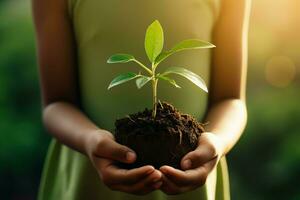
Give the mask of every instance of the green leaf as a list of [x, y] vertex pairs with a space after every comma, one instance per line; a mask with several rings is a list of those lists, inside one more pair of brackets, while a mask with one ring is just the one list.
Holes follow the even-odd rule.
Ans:
[[141, 77], [136, 79], [136, 84], [138, 88], [139, 89], [140, 89], [152, 79], [152, 77], [145, 76], [141, 75]]
[[208, 91], [207, 87], [203, 79], [198, 75], [184, 68], [180, 67], [170, 67], [164, 72], [160, 75], [166, 76], [164, 75], [171, 74], [177, 74], [182, 76], [186, 78], [196, 85], [200, 88], [204, 90], [205, 92], [209, 92]]
[[108, 60], [107, 59], [107, 63], [125, 63], [131, 61], [133, 61], [135, 59], [134, 56], [133, 56], [129, 54], [115, 54], [111, 56], [110, 56]]
[[160, 54], [163, 48], [164, 38], [163, 30], [161, 25], [158, 20], [156, 20], [151, 24], [149, 25], [146, 31], [145, 39], [145, 43], [144, 44], [146, 53], [151, 63], [153, 63], [158, 55]]
[[167, 81], [174, 86], [178, 88], [181, 88], [176, 82], [175, 80], [161, 74], [157, 77], [163, 80]]
[[184, 40], [175, 45], [175, 46], [168, 51], [163, 52], [156, 58], [155, 63], [159, 63], [166, 58], [171, 55], [175, 53], [183, 50], [196, 49], [212, 48], [216, 46], [208, 42], [196, 39], [186, 39], [188, 40]]
[[123, 74], [122, 74], [114, 78], [111, 82], [108, 87], [108, 90], [113, 87], [121, 84], [136, 78], [141, 76], [140, 74], [136, 74], [132, 72], [128, 72]]

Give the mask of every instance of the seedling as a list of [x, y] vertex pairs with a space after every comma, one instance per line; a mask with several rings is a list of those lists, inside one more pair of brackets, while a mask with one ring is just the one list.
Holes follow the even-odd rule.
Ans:
[[109, 57], [106, 63], [120, 63], [135, 62], [145, 71], [147, 75], [140, 74], [141, 72], [137, 73], [131, 72], [124, 73], [119, 75], [112, 80], [108, 87], [108, 89], [121, 84], [135, 79], [137, 88], [140, 89], [149, 82], [151, 81], [152, 85], [152, 92], [153, 104], [152, 117], [155, 118], [157, 110], [157, 90], [158, 80], [162, 80], [166, 81], [177, 88], [181, 88], [176, 82], [176, 81], [168, 76], [171, 74], [176, 74], [181, 76], [189, 80], [201, 89], [208, 93], [207, 86], [202, 78], [198, 75], [191, 71], [182, 67], [177, 67], [175, 66], [167, 68], [164, 72], [160, 73], [156, 73], [156, 69], [161, 62], [171, 55], [182, 50], [212, 48], [216, 46], [208, 42], [197, 39], [190, 39], [184, 40], [178, 43], [169, 50], [163, 51], [164, 40], [164, 36], [163, 29], [161, 25], [158, 20], [156, 20], [149, 25], [146, 31], [144, 45], [146, 53], [148, 58], [151, 63], [151, 67], [147, 67], [147, 66], [136, 59], [133, 55], [121, 53], [115, 54]]

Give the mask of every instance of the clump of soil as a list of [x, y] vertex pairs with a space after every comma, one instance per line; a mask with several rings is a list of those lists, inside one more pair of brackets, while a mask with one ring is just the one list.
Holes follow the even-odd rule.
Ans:
[[135, 162], [131, 164], [121, 163], [117, 163], [117, 165], [123, 168], [128, 169], [139, 167], [150, 164], [157, 169], [163, 165], [168, 165], [181, 170], [180, 163], [183, 156], [197, 147], [198, 138], [204, 130], [203, 125], [190, 115], [181, 113], [173, 106], [167, 102], [157, 103], [157, 113], [154, 120], [152, 116], [152, 110], [146, 108], [143, 112], [131, 114], [124, 118], [117, 119], [115, 123], [115, 137], [117, 142], [126, 146], [134, 150], [137, 154], [137, 158]]

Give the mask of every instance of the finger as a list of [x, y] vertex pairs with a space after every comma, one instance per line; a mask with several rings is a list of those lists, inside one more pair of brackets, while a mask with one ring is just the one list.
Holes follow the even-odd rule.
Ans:
[[171, 181], [175, 183], [176, 185], [180, 186], [184, 186], [193, 185], [198, 186], [203, 185], [206, 179], [207, 175], [206, 168], [202, 166], [199, 167], [194, 169], [184, 171], [176, 169], [172, 167], [168, 166], [162, 166], [160, 169], [165, 176]]
[[138, 195], [144, 195], [154, 190], [159, 188], [162, 184], [162, 179], [161, 181], [162, 175], [162, 174], [160, 171], [156, 170], [154, 172], [146, 177], [142, 180], [137, 182], [137, 183], [130, 185], [118, 184], [114, 185], [111, 187], [113, 190], [117, 190], [121, 191]]
[[217, 157], [217, 155], [213, 147], [208, 147], [208, 145], [199, 145], [195, 150], [188, 153], [181, 159], [181, 167], [183, 170], [192, 169], [196, 168], [213, 159]]
[[163, 183], [160, 189], [160, 190], [169, 195], [175, 195], [180, 193], [184, 191], [167, 177], [163, 174], [162, 181], [163, 179]]
[[163, 184], [160, 189], [160, 190], [169, 195], [176, 195], [185, 192], [193, 190], [197, 188], [198, 187], [194, 185], [184, 186], [179, 186], [170, 180], [167, 176], [163, 175]]
[[206, 170], [207, 173], [210, 173], [214, 168], [218, 162], [218, 159], [220, 158], [216, 157], [215, 158], [208, 162], [203, 165], [203, 166]]
[[134, 151], [128, 147], [120, 144], [108, 137], [103, 137], [99, 140], [97, 150], [97, 156], [114, 160], [126, 163], [131, 163], [135, 161], [136, 159], [136, 155]]
[[114, 163], [110, 160], [109, 159], [97, 158], [97, 162], [96, 160], [97, 166], [101, 172], [101, 178], [104, 183], [108, 185], [115, 184], [131, 184], [136, 182], [148, 175], [152, 173], [155, 169], [153, 166], [148, 165], [141, 167], [128, 170], [120, 168], [114, 165]]

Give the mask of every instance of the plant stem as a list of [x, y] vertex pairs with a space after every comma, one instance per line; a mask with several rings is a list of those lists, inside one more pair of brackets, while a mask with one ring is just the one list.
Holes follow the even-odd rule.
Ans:
[[151, 75], [153, 75], [153, 72], [143, 64], [137, 60], [135, 59], [133, 59], [133, 61], [140, 65], [143, 69], [144, 69]]
[[155, 76], [152, 80], [153, 97], [153, 106], [152, 117], [154, 118], [156, 117], [157, 107], [157, 86], [158, 80]]

